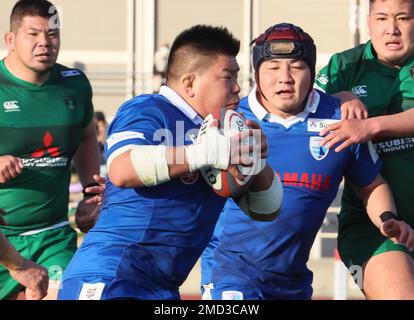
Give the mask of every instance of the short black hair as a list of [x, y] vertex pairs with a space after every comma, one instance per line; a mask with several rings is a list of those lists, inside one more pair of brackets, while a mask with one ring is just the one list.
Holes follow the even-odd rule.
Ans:
[[56, 14], [56, 10], [50, 9], [55, 6], [50, 2], [46, 0], [19, 0], [14, 6], [11, 13], [10, 20], [10, 30], [12, 31], [14, 26], [18, 26], [21, 22], [24, 17], [29, 16], [38, 16], [46, 18], [50, 18]]
[[176, 37], [171, 47], [167, 64], [167, 73], [166, 78], [168, 79], [181, 76], [185, 71], [195, 71], [203, 68], [212, 61], [215, 56], [220, 55], [226, 55], [236, 57], [240, 49], [240, 41], [231, 34], [227, 28], [223, 27], [217, 27], [206, 25], [196, 25], [183, 31]]

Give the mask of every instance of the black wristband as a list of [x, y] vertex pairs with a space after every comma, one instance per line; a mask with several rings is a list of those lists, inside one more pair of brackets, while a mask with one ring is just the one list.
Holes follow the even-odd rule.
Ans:
[[95, 182], [88, 184], [84, 187], [82, 191], [84, 199], [86, 197], [92, 197], [96, 195], [95, 193], [89, 193], [85, 191], [86, 189], [87, 188], [96, 186], [100, 186], [100, 184], [96, 182]]
[[382, 223], [383, 223], [391, 219], [399, 220], [403, 220], [394, 213], [390, 211], [386, 211], [382, 213], [381, 213], [379, 217]]

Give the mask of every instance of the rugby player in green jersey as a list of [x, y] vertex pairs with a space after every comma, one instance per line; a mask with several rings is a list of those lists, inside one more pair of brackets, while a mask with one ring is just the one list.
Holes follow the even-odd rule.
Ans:
[[[13, 8], [10, 20], [10, 30], [5, 36], [8, 53], [5, 59], [0, 61], [0, 134], [3, 138], [0, 147], [0, 205], [9, 213], [5, 216], [8, 226], [2, 226], [0, 230], [22, 256], [44, 266], [49, 272], [50, 279], [48, 297], [52, 298], [56, 296], [59, 279], [76, 250], [77, 235], [69, 225], [67, 215], [69, 195], [70, 171], [70, 161], [74, 160], [83, 187], [93, 184], [93, 175], [99, 174], [99, 157], [95, 127], [93, 119], [92, 92], [88, 79], [81, 71], [65, 67], [56, 63], [60, 46], [59, 21], [55, 7], [47, 0], [20, 0]], [[22, 286], [12, 279], [5, 268], [0, 267], [0, 299], [21, 297]], [[95, 205], [88, 206], [83, 199], [78, 206], [77, 217], [95, 214], [97, 209]]]
[[[414, 179], [414, 0], [371, 0], [368, 25], [371, 40], [366, 43], [349, 50], [334, 55], [327, 66], [320, 71], [316, 80], [316, 85], [329, 93], [335, 93], [352, 90], [366, 105], [370, 118], [363, 120], [345, 120], [330, 126], [320, 133], [326, 138], [321, 143], [338, 152], [352, 144], [365, 142], [372, 139], [383, 162], [382, 174], [391, 186], [397, 209], [394, 215], [388, 213], [383, 216], [387, 219], [402, 219], [414, 227], [414, 189], [411, 184]], [[363, 204], [358, 198], [346, 181], [339, 220], [338, 248], [342, 259], [356, 278], [359, 269], [362, 274], [362, 290], [368, 299], [414, 299], [414, 265], [413, 254], [404, 246], [393, 242], [382, 236], [367, 218]]]

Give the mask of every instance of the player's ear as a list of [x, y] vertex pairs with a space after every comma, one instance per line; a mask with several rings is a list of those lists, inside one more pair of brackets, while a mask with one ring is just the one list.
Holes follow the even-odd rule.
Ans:
[[180, 82], [184, 89], [186, 93], [189, 97], [193, 97], [194, 95], [194, 91], [195, 81], [196, 77], [194, 73], [186, 73], [182, 75], [180, 79]]
[[15, 34], [12, 32], [6, 32], [4, 38], [6, 45], [10, 51], [11, 50], [14, 48], [15, 37]]

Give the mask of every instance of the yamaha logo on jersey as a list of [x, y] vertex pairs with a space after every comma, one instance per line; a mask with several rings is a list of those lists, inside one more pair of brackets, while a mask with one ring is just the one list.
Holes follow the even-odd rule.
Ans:
[[319, 161], [325, 158], [329, 152], [330, 151], [323, 146], [319, 146], [319, 144], [322, 140], [323, 139], [322, 137], [312, 136], [311, 138], [310, 136], [309, 147], [312, 157], [318, 161]]
[[197, 182], [199, 175], [199, 171], [195, 171], [197, 172], [190, 172], [180, 178], [181, 182], [186, 185], [191, 185]]

